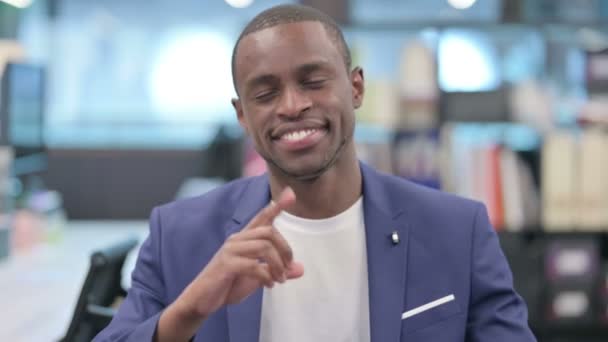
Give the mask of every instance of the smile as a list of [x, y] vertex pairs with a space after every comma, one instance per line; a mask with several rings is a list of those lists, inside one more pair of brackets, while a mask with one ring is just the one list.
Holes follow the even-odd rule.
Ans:
[[303, 128], [295, 130], [290, 130], [283, 133], [275, 140], [281, 148], [290, 151], [297, 151], [311, 148], [321, 141], [326, 135], [328, 131], [326, 127], [320, 127], [316, 128]]
[[296, 131], [288, 132], [284, 134], [279, 138], [282, 140], [286, 140], [291, 141], [293, 142], [302, 140], [320, 130], [316, 128], [311, 128], [313, 129], [304, 129]]

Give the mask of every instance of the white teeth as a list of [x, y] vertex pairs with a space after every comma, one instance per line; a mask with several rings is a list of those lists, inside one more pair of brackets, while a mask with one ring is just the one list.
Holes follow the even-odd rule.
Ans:
[[311, 134], [317, 131], [315, 130], [317, 129], [305, 129], [307, 130], [302, 130], [298, 131], [290, 132], [283, 135], [282, 138], [291, 141], [296, 141], [301, 140]]

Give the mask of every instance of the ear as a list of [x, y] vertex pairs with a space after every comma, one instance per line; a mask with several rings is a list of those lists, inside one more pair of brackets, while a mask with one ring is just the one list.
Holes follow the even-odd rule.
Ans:
[[238, 121], [240, 125], [245, 131], [248, 135], [248, 126], [246, 120], [245, 120], [243, 111], [242, 104], [239, 98], [232, 98], [231, 102], [236, 112]]
[[362, 67], [355, 67], [351, 72], [351, 79], [353, 95], [353, 103], [356, 110], [362, 105], [364, 94], [365, 89], [364, 82], [364, 75]]

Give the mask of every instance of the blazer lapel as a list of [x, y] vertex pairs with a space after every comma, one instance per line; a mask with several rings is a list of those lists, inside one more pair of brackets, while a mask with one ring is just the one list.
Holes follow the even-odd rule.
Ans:
[[[259, 335], [263, 291], [262, 287], [255, 292], [240, 303], [228, 306], [227, 311], [229, 338], [230, 342], [245, 342], [258, 341]], [[227, 237], [241, 230], [251, 219], [258, 212], [270, 201], [270, 196], [269, 185], [267, 175], [253, 178], [241, 195], [242, 197], [236, 209], [232, 219], [225, 228], [226, 236]]]
[[[361, 163], [363, 179], [364, 213], [365, 221], [368, 267], [371, 342], [396, 342], [400, 340], [401, 330], [401, 315], [404, 307], [407, 259], [407, 248], [409, 240], [409, 230], [405, 221], [405, 216], [399, 207], [403, 207], [404, 196], [391, 196], [390, 184], [382, 181], [381, 176], [377, 172]], [[394, 243], [391, 237], [395, 231], [399, 239], [398, 243]]]

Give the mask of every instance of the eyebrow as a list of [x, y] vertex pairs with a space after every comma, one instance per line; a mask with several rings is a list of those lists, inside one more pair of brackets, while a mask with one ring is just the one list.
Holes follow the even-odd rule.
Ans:
[[264, 74], [255, 77], [251, 79], [246, 82], [246, 89], [252, 89], [256, 87], [261, 85], [265, 85], [274, 83], [278, 81], [278, 79], [276, 76], [269, 74]]
[[326, 69], [329, 65], [329, 63], [324, 61], [319, 61], [317, 62], [307, 63], [302, 65], [298, 67], [296, 72], [298, 75], [302, 75], [309, 74], [316, 71]]

